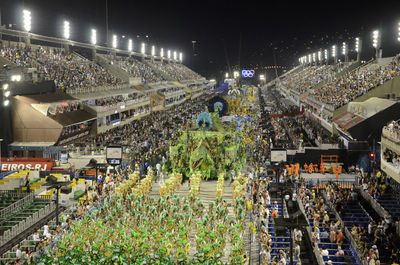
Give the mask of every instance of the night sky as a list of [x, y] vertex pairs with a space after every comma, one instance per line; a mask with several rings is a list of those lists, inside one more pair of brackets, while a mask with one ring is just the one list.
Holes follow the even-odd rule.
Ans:
[[[354, 47], [354, 38], [358, 36], [363, 39], [363, 48], [362, 59], [367, 60], [374, 55], [371, 38], [372, 30], [381, 28], [382, 37], [383, 56], [392, 56], [400, 51], [400, 42], [397, 42], [397, 24], [400, 20], [400, 1], [377, 1], [378, 5], [365, 1], [360, 2], [350, 1], [321, 1], [317, 3], [302, 1], [262, 1], [197, 1], [175, 2], [109, 0], [109, 34], [126, 35], [124, 40], [120, 38], [119, 45], [128, 46], [122, 41], [132, 37], [136, 51], [140, 48], [138, 44], [144, 41], [159, 48], [181, 51], [184, 55], [184, 63], [208, 78], [217, 77], [227, 71], [228, 60], [231, 68], [238, 67], [239, 59], [241, 68], [254, 68], [259, 70], [263, 67], [277, 65], [283, 69], [289, 69], [298, 63], [298, 58], [321, 48], [329, 48], [334, 44], [340, 46], [344, 40], [349, 44], [350, 58], [355, 58]], [[14, 24], [13, 28], [21, 29], [21, 11], [24, 7], [32, 11], [32, 32], [40, 34], [61, 37], [63, 20], [68, 19], [71, 24], [71, 39], [89, 43], [90, 28], [97, 28], [99, 43], [106, 43], [106, 0], [30, 0], [0, 0], [2, 24]], [[267, 79], [273, 78], [275, 71], [267, 70]], [[192, 41], [196, 41], [194, 52]]]

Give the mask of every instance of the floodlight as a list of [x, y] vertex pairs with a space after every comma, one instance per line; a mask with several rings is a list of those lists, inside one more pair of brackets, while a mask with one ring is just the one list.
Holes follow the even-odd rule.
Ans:
[[145, 54], [146, 49], [145, 44], [146, 43], [142, 43], [141, 46], [141, 53], [144, 54]]
[[64, 21], [64, 37], [65, 39], [69, 39], [70, 37], [70, 23], [68, 21]]
[[164, 57], [164, 50], [162, 47], [160, 50], [160, 57]]
[[170, 59], [171, 57], [171, 52], [169, 49], [167, 52], [167, 58]]
[[151, 55], [154, 56], [155, 56], [155, 47], [153, 44], [151, 51]]
[[176, 62], [177, 58], [177, 53], [175, 50], [173, 53], [173, 58]]
[[179, 61], [182, 62], [183, 60], [183, 54], [181, 51], [179, 54]]
[[117, 47], [118, 42], [117, 35], [113, 35], [112, 42], [112, 46], [115, 50]]
[[25, 31], [29, 32], [31, 29], [31, 12], [27, 10], [23, 10], [23, 27]]
[[128, 42], [128, 50], [130, 53], [133, 49], [133, 44], [132, 39], [129, 39]]
[[380, 37], [379, 30], [375, 30], [375, 32], [374, 30], [372, 35], [373, 43], [373, 47], [375, 48], [379, 48]]
[[91, 44], [96, 45], [97, 41], [97, 33], [95, 29], [92, 29], [91, 32]]

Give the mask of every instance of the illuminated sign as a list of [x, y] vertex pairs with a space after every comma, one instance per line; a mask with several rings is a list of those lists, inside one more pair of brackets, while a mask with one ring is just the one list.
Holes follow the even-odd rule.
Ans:
[[254, 70], [242, 70], [242, 77], [247, 78], [252, 78], [254, 76], [255, 72]]

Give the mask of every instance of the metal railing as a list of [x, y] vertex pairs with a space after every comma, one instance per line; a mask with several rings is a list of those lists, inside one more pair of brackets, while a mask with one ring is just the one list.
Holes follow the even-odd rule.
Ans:
[[30, 227], [50, 213], [55, 210], [56, 206], [54, 202], [51, 202], [51, 203], [47, 205], [24, 220], [19, 222], [17, 225], [15, 225], [10, 229], [4, 232], [4, 233], [0, 238], [0, 246], [2, 246], [12, 239], [14, 237], [21, 233]]
[[[306, 218], [306, 220], [308, 225], [306, 228], [307, 233], [309, 238], [312, 239], [312, 235], [311, 228], [309, 221], [305, 212], [305, 210], [302, 201], [298, 198], [297, 197], [297, 202], [299, 206], [299, 208], [302, 212]], [[313, 252], [316, 259], [318, 263], [318, 265], [324, 265], [325, 263], [320, 252], [319, 251], [317, 247], [313, 247]]]
[[28, 195], [13, 203], [0, 211], [0, 218], [3, 218], [8, 215], [8, 214], [21, 207], [25, 204], [29, 202], [34, 200], [34, 193], [29, 193]]

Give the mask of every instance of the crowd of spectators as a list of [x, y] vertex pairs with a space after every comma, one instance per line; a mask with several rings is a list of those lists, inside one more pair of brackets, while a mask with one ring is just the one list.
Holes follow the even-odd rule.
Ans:
[[387, 162], [392, 164], [395, 168], [399, 169], [400, 167], [400, 155], [393, 151], [387, 148], [386, 148], [383, 154], [383, 159]]
[[398, 141], [400, 141], [400, 126], [399, 121], [392, 121], [386, 126], [384, 126], [383, 130], [383, 134], [385, 134], [389, 136]]
[[97, 64], [73, 53], [68, 53], [60, 49], [45, 48], [41, 47], [33, 48], [29, 46], [24, 47], [2, 48], [1, 52], [2, 56], [16, 64], [25, 68], [36, 68], [40, 80], [54, 80], [56, 87], [68, 93], [71, 93], [82, 88], [86, 88], [112, 86], [117, 86], [123, 84], [122, 80], [112, 75], [108, 71]]
[[289, 89], [297, 91], [301, 94], [307, 92], [308, 90], [313, 88], [322, 82], [328, 82], [334, 79], [335, 75], [339, 73], [345, 69], [349, 65], [346, 63], [339, 63], [335, 65], [308, 66], [307, 66], [295, 73], [286, 77], [282, 82], [282, 86], [283, 86], [287, 89]]
[[167, 81], [167, 79], [163, 76], [154, 71], [153, 68], [148, 65], [148, 62], [142, 62], [132, 57], [116, 57], [116, 64], [131, 75], [135, 77], [141, 78], [143, 83], [154, 83], [162, 81]]
[[190, 123], [200, 112], [204, 110], [204, 106], [203, 102], [210, 96], [204, 95], [193, 100], [189, 100], [182, 104], [174, 106], [173, 108], [154, 112], [143, 118], [131, 122], [123, 126], [117, 127], [100, 134], [93, 138], [87, 138], [81, 143], [92, 149], [101, 149], [110, 144], [119, 144], [127, 147], [130, 159], [131, 160], [141, 165], [146, 163], [150, 164], [154, 164], [156, 160], [162, 157], [166, 158], [166, 151], [169, 145], [169, 140], [173, 139], [177, 133], [177, 129]]
[[366, 93], [372, 89], [400, 75], [400, 55], [396, 55], [388, 65], [375, 65], [375, 67], [371, 69], [370, 65], [349, 72], [343, 76], [334, 80], [323, 86], [313, 91], [312, 97], [313, 97], [323, 103], [331, 105], [336, 109], [354, 100], [358, 97]]
[[73, 101], [75, 102], [67, 102], [54, 105], [53, 105], [48, 108], [48, 116], [53, 117], [59, 114], [71, 112], [84, 109], [82, 103], [78, 101]]

